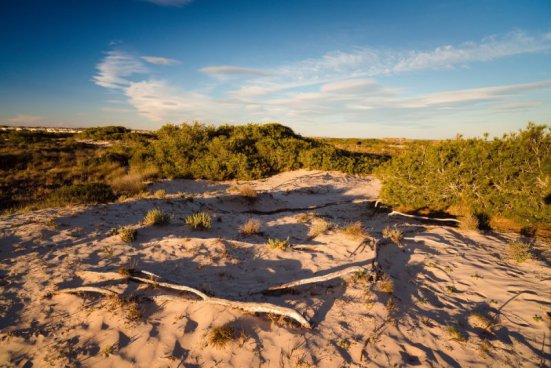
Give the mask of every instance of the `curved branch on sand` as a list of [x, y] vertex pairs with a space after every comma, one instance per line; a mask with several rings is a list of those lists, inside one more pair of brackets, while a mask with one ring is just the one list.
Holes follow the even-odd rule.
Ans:
[[[147, 271], [133, 270], [126, 275], [113, 272], [80, 271], [76, 274], [83, 277], [94, 276], [99, 277], [103, 279], [116, 280], [130, 279], [171, 290], [189, 292], [194, 294], [200, 298], [199, 302], [219, 305], [242, 310], [253, 313], [270, 313], [290, 318], [305, 328], [310, 329], [312, 326], [300, 313], [293, 309], [269, 303], [255, 302], [244, 302], [212, 297], [194, 288], [170, 282], [156, 280], [159, 276]], [[69, 290], [76, 292], [86, 291], [93, 292], [98, 292], [107, 295], [117, 295], [116, 293], [99, 288], [95, 287], [84, 287], [60, 290], [59, 292], [69, 292]], [[149, 276], [150, 278], [135, 276], [140, 273]], [[164, 300], [176, 300], [176, 298], [169, 298]], [[160, 301], [165, 298], [155, 298]]]
[[424, 216], [407, 214], [400, 212], [396, 211], [393, 211], [387, 215], [390, 216], [394, 216], [396, 215], [415, 219], [422, 220], [431, 221], [448, 222], [452, 222], [461, 223], [461, 221], [454, 218], [436, 218]]

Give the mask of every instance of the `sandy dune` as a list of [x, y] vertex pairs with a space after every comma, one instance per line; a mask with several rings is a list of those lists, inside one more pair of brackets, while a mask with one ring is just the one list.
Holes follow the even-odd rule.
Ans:
[[[551, 270], [544, 260], [531, 260], [519, 265], [507, 259], [505, 246], [515, 235], [461, 231], [451, 227], [423, 224], [415, 220], [388, 216], [388, 210], [373, 207], [381, 185], [372, 177], [362, 178], [316, 171], [296, 171], [249, 183], [260, 193], [254, 202], [231, 192], [229, 188], [240, 183], [178, 180], [153, 184], [151, 190], [165, 189], [165, 199], [148, 198], [105, 205], [45, 210], [0, 218], [0, 365], [22, 367], [62, 366], [127, 367], [283, 367], [496, 366], [549, 366], [551, 351], [550, 324]], [[213, 296], [239, 301], [266, 302], [295, 309], [314, 326], [307, 330], [264, 314], [254, 314], [202, 302], [196, 298], [131, 281], [113, 282], [96, 275], [84, 276], [83, 270], [107, 272], [134, 265], [177, 283], [188, 285]], [[358, 266], [370, 266], [376, 253], [368, 247], [359, 247], [363, 239], [343, 234], [338, 228], [359, 220], [372, 236], [381, 240], [384, 227], [397, 226], [406, 236], [399, 246], [387, 240], [380, 243], [378, 258], [382, 270], [387, 274], [386, 281], [374, 284], [353, 275], [317, 284], [307, 285], [282, 293], [263, 294], [254, 292], [286, 282]], [[136, 298], [140, 317], [133, 321], [129, 305], [93, 294], [55, 294], [56, 290], [86, 285], [100, 286]], [[207, 343], [210, 329], [228, 323], [238, 331], [236, 339], [221, 349]], [[213, 227], [207, 231], [196, 231], [184, 225], [184, 217], [200, 210], [213, 214]], [[170, 226], [146, 226], [141, 223], [146, 211], [158, 207], [173, 216]], [[112, 230], [124, 225], [138, 229], [138, 239], [130, 244], [123, 243]], [[262, 234], [250, 236], [241, 235], [238, 228], [251, 217], [260, 221]], [[310, 227], [320, 217], [338, 226], [314, 238], [309, 235]], [[271, 250], [266, 245], [268, 238], [288, 239], [293, 246], [303, 249]], [[477, 328], [476, 315], [489, 316], [492, 325], [486, 329]], [[158, 295], [171, 295], [173, 300], [161, 301]], [[450, 334], [450, 327], [456, 328], [457, 335]], [[316, 217], [306, 216], [315, 210]]]

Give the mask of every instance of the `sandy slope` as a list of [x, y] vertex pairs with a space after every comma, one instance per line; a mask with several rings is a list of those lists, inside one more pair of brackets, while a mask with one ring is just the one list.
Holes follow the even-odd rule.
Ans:
[[[250, 183], [262, 194], [252, 203], [227, 191], [235, 183], [179, 180], [154, 184], [152, 189], [166, 189], [165, 199], [144, 199], [109, 205], [48, 210], [0, 218], [0, 289], [0, 366], [190, 367], [234, 367], [445, 366], [533, 366], [550, 363], [550, 339], [551, 271], [543, 260], [530, 260], [518, 266], [507, 259], [505, 248], [512, 235], [465, 232], [449, 227], [424, 225], [410, 219], [388, 217], [386, 211], [373, 208], [380, 184], [372, 178], [358, 178], [335, 173], [297, 171]], [[352, 253], [362, 241], [334, 230], [311, 239], [307, 234], [313, 220], [301, 218], [314, 207], [316, 214], [340, 226], [360, 220], [373, 236], [380, 239], [383, 227], [397, 225], [406, 235], [401, 247], [388, 241], [381, 244], [379, 262], [394, 284], [393, 293], [382, 292], [381, 287], [348, 277], [303, 287], [280, 295], [251, 294], [254, 290], [355, 265], [370, 265], [375, 253], [368, 248]], [[178, 300], [161, 303], [144, 297], [174, 293], [132, 282], [115, 283], [96, 277], [78, 277], [78, 270], [114, 271], [130, 264], [225, 299], [265, 302], [295, 308], [315, 326], [309, 331], [257, 315], [203, 303], [187, 295]], [[85, 285], [97, 285], [140, 297], [138, 306], [142, 316], [136, 321], [129, 320], [127, 307], [120, 307], [107, 299], [90, 295], [51, 294], [54, 290]], [[207, 344], [208, 330], [228, 322], [243, 334], [221, 350]], [[214, 214], [213, 228], [208, 231], [194, 231], [182, 224], [185, 216], [203, 209]], [[141, 225], [142, 216], [151, 208], [162, 208], [174, 217], [171, 225], [159, 227]], [[270, 251], [265, 244], [268, 238], [288, 238], [293, 245], [311, 245], [311, 250]], [[473, 311], [495, 317], [492, 332], [476, 329], [468, 321]], [[250, 237], [241, 236], [237, 228], [249, 218], [261, 220], [263, 234]], [[111, 231], [120, 226], [135, 226], [138, 230], [138, 240], [125, 245]], [[466, 341], [452, 340], [447, 327], [456, 326]]]

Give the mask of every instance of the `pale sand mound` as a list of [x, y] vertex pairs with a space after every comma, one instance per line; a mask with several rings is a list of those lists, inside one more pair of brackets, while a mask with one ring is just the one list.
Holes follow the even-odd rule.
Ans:
[[[154, 184], [152, 190], [166, 189], [165, 199], [144, 199], [108, 205], [49, 210], [3, 217], [0, 221], [0, 287], [3, 293], [0, 302], [0, 366], [200, 367], [416, 366], [533, 366], [549, 364], [550, 348], [549, 318], [551, 271], [542, 260], [529, 260], [519, 266], [506, 258], [506, 245], [512, 236], [461, 231], [450, 227], [422, 225], [414, 220], [387, 216], [387, 211], [373, 207], [380, 185], [374, 178], [358, 178], [335, 173], [296, 171], [249, 183], [259, 192], [256, 200], [247, 200], [229, 190], [240, 183], [179, 180]], [[81, 270], [113, 271], [132, 265], [221, 298], [239, 301], [266, 302], [297, 310], [314, 326], [309, 331], [277, 318], [204, 303], [189, 294], [172, 292], [132, 281], [107, 281], [96, 275], [84, 276]], [[384, 227], [395, 225], [406, 235], [399, 246], [387, 241], [380, 242], [379, 263], [386, 274], [376, 286], [356, 274], [322, 283], [306, 285], [277, 294], [261, 294], [252, 292], [290, 281], [341, 270], [351, 266], [365, 266], [369, 271], [375, 252], [361, 244], [362, 238], [344, 234], [336, 228], [359, 220], [372, 236], [381, 240]], [[85, 285], [97, 286], [136, 297], [135, 301], [121, 302], [94, 294], [53, 294], [55, 290]], [[213, 214], [212, 229], [198, 232], [182, 224], [185, 216], [202, 210]], [[234, 327], [235, 339], [220, 349], [208, 341], [209, 330], [227, 323]], [[150, 208], [160, 208], [174, 217], [168, 226], [145, 226], [140, 223]], [[111, 232], [122, 225], [138, 229], [137, 240], [127, 245]], [[251, 217], [261, 222], [261, 235], [242, 236], [238, 228]], [[288, 239], [293, 246], [306, 249], [270, 250], [266, 244], [269, 238]], [[311, 239], [309, 231], [322, 218], [337, 226]], [[171, 295], [174, 300], [162, 302], [154, 296]]]

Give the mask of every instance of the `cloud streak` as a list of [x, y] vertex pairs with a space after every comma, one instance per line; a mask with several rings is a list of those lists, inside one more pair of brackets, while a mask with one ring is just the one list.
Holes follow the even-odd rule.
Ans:
[[173, 59], [164, 57], [152, 56], [142, 56], [141, 59], [147, 62], [152, 64], [163, 65], [174, 65], [179, 63], [178, 60]]

